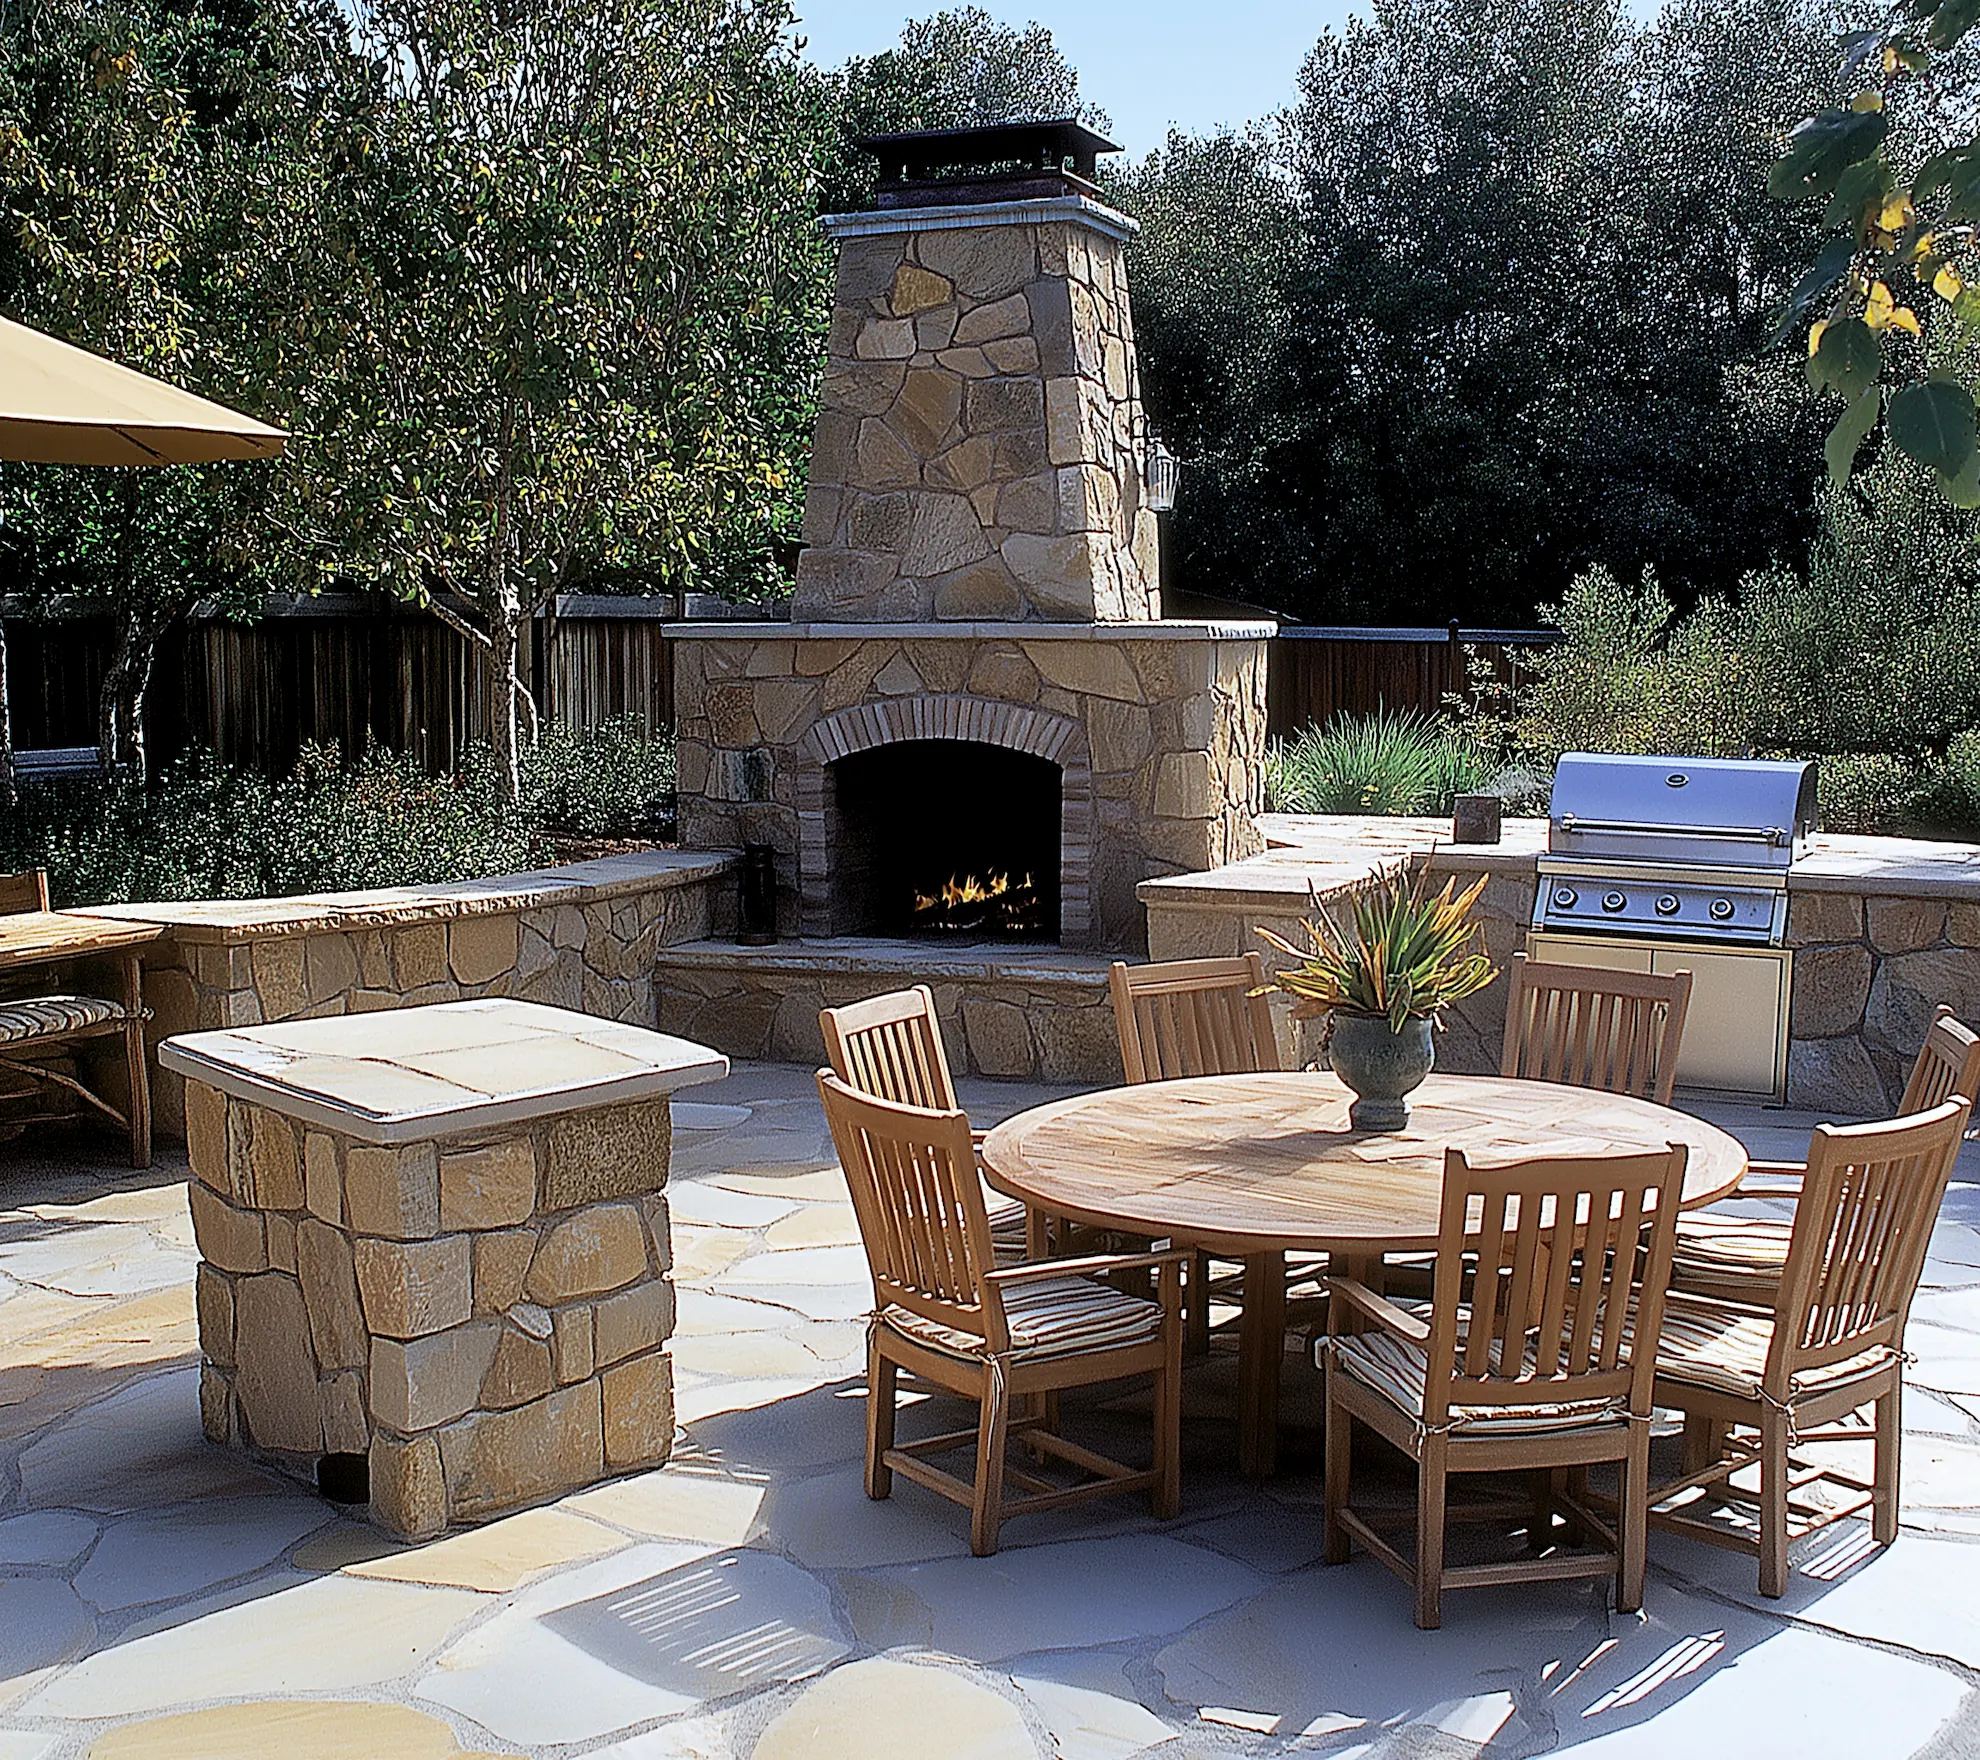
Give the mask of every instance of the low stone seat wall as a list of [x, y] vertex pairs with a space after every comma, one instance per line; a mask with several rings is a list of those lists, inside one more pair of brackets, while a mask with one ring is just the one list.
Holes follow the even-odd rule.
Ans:
[[[718, 927], [717, 894], [735, 859], [721, 852], [650, 851], [570, 864], [564, 867], [443, 885], [255, 900], [104, 906], [95, 913], [157, 923], [166, 933], [146, 954], [145, 986], [153, 1045], [173, 1035], [488, 996], [512, 996], [651, 1027], [657, 1018], [653, 965], [658, 948], [708, 936]], [[182, 1081], [160, 1070], [153, 1101], [157, 1125], [172, 1136], [186, 1131]]]

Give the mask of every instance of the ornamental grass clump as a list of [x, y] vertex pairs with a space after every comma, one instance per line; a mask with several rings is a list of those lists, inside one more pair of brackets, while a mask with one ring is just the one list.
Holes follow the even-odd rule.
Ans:
[[1307, 1018], [1334, 1010], [1383, 1018], [1399, 1033], [1410, 1016], [1434, 1017], [1443, 1009], [1482, 990], [1498, 975], [1482, 946], [1482, 931], [1470, 916], [1486, 884], [1484, 876], [1459, 895], [1451, 879], [1435, 897], [1428, 893], [1428, 861], [1413, 879], [1401, 865], [1357, 888], [1346, 900], [1348, 925], [1344, 926], [1314, 899], [1315, 914], [1302, 923], [1311, 948], [1302, 949], [1261, 927], [1260, 937], [1297, 963], [1276, 974], [1274, 985], [1299, 999], [1294, 1014]]

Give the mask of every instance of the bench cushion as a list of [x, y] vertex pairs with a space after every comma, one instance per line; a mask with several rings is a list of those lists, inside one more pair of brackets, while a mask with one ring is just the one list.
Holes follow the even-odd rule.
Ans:
[[0, 1047], [29, 1043], [40, 1039], [69, 1034], [127, 1018], [121, 1004], [94, 997], [67, 995], [51, 995], [0, 1000]]

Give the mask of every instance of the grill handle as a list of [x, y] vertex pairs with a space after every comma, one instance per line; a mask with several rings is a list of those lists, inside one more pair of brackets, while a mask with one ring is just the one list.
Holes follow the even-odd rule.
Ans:
[[1790, 833], [1780, 827], [1759, 827], [1678, 825], [1579, 818], [1573, 814], [1563, 816], [1557, 823], [1565, 834], [1595, 834], [1666, 838], [1689, 837], [1762, 843], [1771, 847], [1784, 847], [1791, 843]]

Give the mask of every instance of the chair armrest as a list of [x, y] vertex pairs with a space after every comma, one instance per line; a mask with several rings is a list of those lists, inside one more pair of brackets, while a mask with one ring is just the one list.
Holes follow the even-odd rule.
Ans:
[[1431, 1327], [1352, 1278], [1334, 1276], [1327, 1279], [1329, 1297], [1329, 1333], [1334, 1332], [1334, 1319], [1343, 1304], [1354, 1308], [1383, 1329], [1409, 1342], [1425, 1346], [1431, 1337]]
[[987, 1129], [980, 1129], [972, 1128], [970, 1135], [973, 1147], [980, 1150], [989, 1132]]
[[1001, 1286], [1048, 1277], [1096, 1275], [1121, 1270], [1183, 1266], [1192, 1257], [1188, 1251], [1179, 1249], [1136, 1253], [1089, 1255], [1085, 1257], [1039, 1261], [991, 1270], [983, 1274], [983, 1283]]

